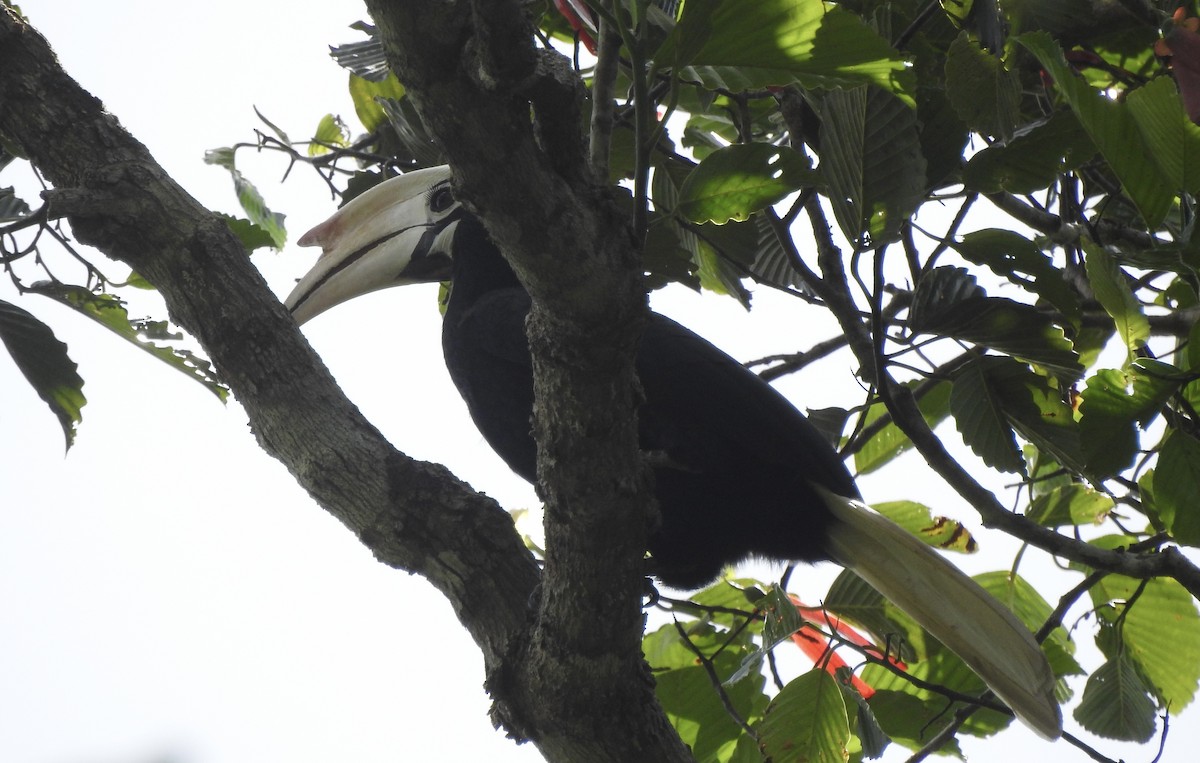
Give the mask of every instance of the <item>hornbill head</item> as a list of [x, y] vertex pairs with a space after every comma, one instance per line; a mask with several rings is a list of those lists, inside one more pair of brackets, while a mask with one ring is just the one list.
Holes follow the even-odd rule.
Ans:
[[447, 280], [450, 276], [450, 245], [463, 209], [453, 196], [450, 187], [450, 168], [445, 165], [411, 172], [383, 182], [347, 203], [331, 217], [302, 236], [297, 243], [301, 246], [320, 246], [323, 252], [314, 266], [297, 284], [284, 303], [298, 322], [302, 323], [338, 304], [370, 292], [399, 285]]

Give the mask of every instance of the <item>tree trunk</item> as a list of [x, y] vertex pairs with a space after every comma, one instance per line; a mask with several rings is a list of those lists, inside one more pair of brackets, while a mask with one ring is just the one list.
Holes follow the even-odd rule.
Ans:
[[67, 218], [78, 239], [131, 266], [159, 289], [175, 322], [197, 338], [245, 409], [259, 443], [385, 564], [426, 576], [448, 599], [483, 653], [497, 719], [512, 735], [533, 740], [550, 761], [679, 761], [691, 759], [654, 698], [652, 680], [640, 652], [644, 536], [653, 516], [646, 471], [637, 454], [632, 352], [645, 307], [635, 249], [606, 191], [591, 182], [580, 124], [578, 82], [555, 54], [534, 50], [530, 28], [517, 3], [370, 3], [398, 73], [451, 160], [460, 196], [477, 212], [530, 289], [535, 301], [530, 323], [538, 400], [535, 415], [542, 493], [547, 505], [547, 564], [542, 576], [501, 508], [438, 465], [415, 461], [396, 451], [345, 397], [254, 269], [231, 231], [169, 178], [140, 143], [62, 70], [42, 37], [7, 7], [0, 9], [0, 133], [22, 150], [56, 189], [45, 194], [50, 218]]

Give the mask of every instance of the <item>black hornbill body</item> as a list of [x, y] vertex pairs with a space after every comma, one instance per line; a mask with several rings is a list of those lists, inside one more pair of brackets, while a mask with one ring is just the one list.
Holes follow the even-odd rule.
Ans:
[[[652, 458], [661, 523], [648, 542], [656, 577], [670, 586], [694, 589], [716, 578], [724, 567], [752, 556], [784, 561], [833, 560], [855, 571], [966, 661], [1027, 724], [1051, 739], [1060, 735], [1061, 715], [1053, 696], [1054, 676], [1028, 630], [1004, 607], [920, 540], [859, 503], [857, 487], [838, 456], [807, 419], [769, 385], [701, 337], [665, 317], [651, 313], [639, 347], [635, 367], [646, 398], [638, 412], [640, 445]], [[299, 322], [355, 296], [390, 286], [452, 278], [453, 284], [443, 324], [443, 348], [448, 369], [484, 438], [515, 472], [531, 482], [536, 480], [535, 444], [530, 425], [533, 402], [532, 366], [524, 327], [531, 299], [478, 220], [453, 200], [448, 167], [413, 172], [386, 182], [351, 202], [300, 240], [301, 245], [321, 245], [325, 253], [286, 300]]]

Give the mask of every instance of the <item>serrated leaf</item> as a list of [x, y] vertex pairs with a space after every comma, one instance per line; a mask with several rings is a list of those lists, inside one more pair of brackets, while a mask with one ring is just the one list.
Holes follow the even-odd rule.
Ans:
[[1150, 151], [1150, 157], [1169, 180], [1171, 189], [1194, 193], [1200, 190], [1200, 127], [1190, 121], [1186, 113], [1175, 82], [1168, 76], [1161, 76], [1130, 92], [1125, 102]]
[[1115, 259], [1105, 248], [1094, 243], [1088, 237], [1082, 237], [1081, 243], [1085, 256], [1086, 272], [1096, 298], [1115, 323], [1118, 335], [1127, 347], [1129, 362], [1144, 345], [1150, 336], [1150, 327], [1141, 305], [1133, 293], [1123, 271]]
[[1166, 527], [1179, 542], [1192, 546], [1200, 546], [1200, 504], [1196, 501], [1200, 493], [1200, 441], [1183, 431], [1175, 430], [1170, 433], [1159, 452], [1159, 460], [1154, 472], [1153, 489], [1155, 504]]
[[980, 47], [963, 31], [951, 44], [946, 56], [945, 81], [946, 92], [955, 110], [968, 127], [1004, 142], [1012, 136], [1014, 121], [1019, 112], [1020, 82], [1016, 72], [1008, 70], [1000, 60]]
[[326, 114], [321, 119], [308, 146], [308, 153], [310, 157], [325, 154], [331, 151], [330, 146], [344, 147], [349, 145], [349, 135], [346, 127], [340, 118], [332, 114]]
[[1089, 732], [1105, 738], [1146, 743], [1155, 733], [1155, 706], [1131, 660], [1123, 655], [1118, 655], [1099, 668], [1089, 677], [1080, 703], [1074, 712], [1075, 719]]
[[1081, 396], [1079, 426], [1085, 464], [1089, 473], [1099, 478], [1117, 474], [1131, 466], [1139, 450], [1138, 425], [1144, 428], [1157, 414], [1186, 378], [1175, 368], [1167, 364], [1146, 359], [1137, 359], [1126, 371], [1110, 369], [1097, 371], [1089, 380]]
[[860, 250], [881, 245], [897, 238], [902, 223], [909, 219], [924, 196], [926, 164], [921, 148], [916, 112], [892, 94], [879, 88], [858, 87], [850, 90], [829, 91], [819, 98], [821, 175], [828, 181], [830, 203], [843, 234]]
[[[744, 307], [749, 308], [750, 294], [740, 280], [751, 273], [750, 267], [756, 259], [759, 245], [759, 228], [756, 222], [716, 224], [706, 223], [700, 225], [679, 223], [675, 218], [665, 218], [650, 227], [650, 236], [659, 236], [658, 246], [648, 240], [645, 247], [646, 267], [654, 275], [736, 298]], [[668, 159], [656, 163], [651, 185], [652, 196], [656, 208], [662, 210], [676, 209], [683, 187], [696, 165], [676, 159]], [[667, 246], [662, 246], [667, 231], [673, 235]]]
[[75, 310], [102, 325], [122, 338], [198, 382], [224, 402], [230, 391], [219, 379], [208, 361], [187, 350], [157, 343], [153, 340], [168, 341], [178, 339], [179, 335], [168, 332], [164, 321], [131, 320], [121, 300], [110, 294], [97, 294], [78, 286], [41, 282], [28, 287], [30, 291], [50, 298]]
[[1070, 483], [1037, 496], [1030, 505], [1026, 513], [1029, 518], [1042, 526], [1057, 527], [1065, 525], [1080, 525], [1097, 524], [1103, 520], [1111, 510], [1114, 504], [1110, 496], [1077, 483]]
[[1200, 678], [1200, 614], [1190, 593], [1176, 581], [1157, 577], [1147, 582], [1136, 599], [1129, 605], [1121, 633], [1126, 651], [1138, 666], [1141, 675], [1149, 682], [1151, 691], [1172, 714], [1178, 715], [1193, 701]]
[[1080, 317], [1080, 306], [1078, 297], [1064, 278], [1063, 272], [1040, 247], [1016, 232], [1000, 229], [986, 229], [966, 234], [959, 242], [951, 242], [951, 246], [969, 262], [986, 266], [998, 275], [1047, 301], [1063, 313], [1067, 319], [1077, 324]]
[[1072, 383], [1082, 376], [1083, 370], [1069, 340], [1060, 327], [1034, 307], [1008, 299], [985, 296], [976, 284], [974, 278], [960, 268], [940, 267], [923, 275], [914, 295], [909, 328], [915, 334], [927, 334], [958, 339], [994, 349], [1042, 366], [1067, 383]]
[[1162, 170], [1127, 105], [1107, 97], [1079, 78], [1065, 60], [1062, 50], [1052, 37], [1044, 32], [1031, 32], [1014, 39], [1033, 54], [1052, 78], [1057, 89], [1063, 96], [1121, 183], [1122, 188], [1133, 202], [1148, 225], [1154, 229], [1162, 222], [1170, 208], [1177, 190]]
[[713, 14], [719, 7], [723, 0], [691, 0], [683, 3], [676, 23], [669, 34], [653, 57], [661, 66], [681, 67], [693, 61], [697, 53], [701, 51], [713, 32]]
[[972, 362], [955, 377], [950, 403], [950, 407], [958, 429], [968, 447], [990, 467], [999, 471], [1022, 473], [1025, 468], [1024, 460], [1000, 398], [992, 389], [987, 373], [988, 365], [982, 362]]
[[753, 214], [783, 199], [786, 195], [818, 181], [819, 175], [810, 169], [808, 160], [794, 149], [761, 143], [734, 145], [712, 152], [690, 173], [679, 191], [678, 212], [695, 223], [712, 222], [721, 225], [731, 220], [745, 221]]
[[800, 83], [809, 88], [847, 87], [870, 82], [899, 92], [910, 103], [914, 79], [903, 56], [857, 16], [838, 7], [817, 3], [799, 3], [788, 0], [762, 0], [749, 4], [736, 0], [722, 0], [716, 3], [685, 4], [677, 28], [685, 27], [684, 33], [669, 35], [653, 58], [661, 66], [690, 63], [681, 73], [686, 80], [698, 79], [708, 86], [720, 81], [722, 86], [733, 85], [733, 91]]
[[763, 215], [754, 217], [752, 221], [757, 231], [757, 251], [754, 259], [749, 266], [750, 273], [756, 281], [778, 287], [796, 290], [806, 294], [811, 293], [810, 287], [792, 261], [789, 249], [785, 247], [767, 217]]
[[[960, 401], [967, 426], [979, 425], [979, 431], [973, 431], [970, 437], [964, 432], [964, 439], [987, 452], [998, 463], [1013, 464], [991, 446], [1000, 447], [995, 421], [984, 413], [993, 409], [1000, 411], [1014, 431], [1068, 468], [1078, 472], [1083, 470], [1078, 431], [1071, 408], [1062, 401], [1056, 388], [1044, 377], [1034, 373], [1022, 364], [1009, 358], [986, 356], [975, 361], [962, 372], [971, 374], [969, 383], [983, 384], [986, 398], [963, 397]], [[983, 412], [974, 410], [973, 406], [987, 407]]]
[[224, 220], [240, 241], [248, 254], [259, 248], [275, 248], [275, 241], [267, 230], [244, 218], [239, 218], [217, 212], [217, 216]]
[[84, 382], [77, 372], [77, 366], [69, 357], [66, 344], [57, 339], [52, 330], [30, 313], [0, 299], [0, 340], [7, 349], [18, 369], [59, 420], [68, 450], [73, 442], [77, 424], [81, 423], [81, 409], [87, 403], [82, 391]]
[[370, 39], [330, 47], [330, 56], [341, 66], [359, 77], [372, 82], [377, 82], [387, 78], [390, 72], [386, 58], [386, 54], [374, 28], [366, 25], [357, 27], [368, 33]]
[[1097, 149], [1072, 112], [1067, 109], [1055, 113], [1047, 120], [1018, 135], [1006, 144], [997, 144], [987, 147], [973, 155], [964, 168], [963, 180], [966, 187], [985, 193], [992, 193], [1003, 190], [1015, 194], [1026, 194], [1047, 188], [1062, 174], [1078, 168], [1096, 154]]
[[760, 747], [774, 763], [843, 763], [848, 759], [846, 750], [850, 735], [844, 698], [836, 680], [823, 670], [815, 669], [789, 682], [770, 703], [758, 727]]

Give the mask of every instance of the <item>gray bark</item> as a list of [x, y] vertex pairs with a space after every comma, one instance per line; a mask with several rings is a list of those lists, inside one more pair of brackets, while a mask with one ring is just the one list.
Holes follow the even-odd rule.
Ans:
[[645, 308], [633, 245], [607, 191], [591, 182], [579, 120], [581, 90], [562, 61], [532, 46], [529, 26], [516, 2], [370, 3], [396, 66], [427, 122], [447, 150], [461, 196], [477, 211], [527, 284], [535, 301], [530, 323], [538, 400], [535, 419], [543, 497], [547, 505], [547, 564], [542, 576], [502, 509], [437, 465], [416, 461], [395, 450], [344, 396], [225, 226], [170, 179], [142, 145], [60, 68], [44, 39], [7, 8], [0, 9], [0, 133], [23, 151], [56, 189], [45, 195], [51, 215], [68, 219], [77, 238], [130, 265], [160, 290], [174, 321], [198, 339], [250, 417], [257, 441], [384, 563], [425, 576], [446, 596], [483, 653], [497, 720], [514, 736], [532, 740], [550, 761], [689, 760], [689, 755], [653, 698], [653, 683], [640, 653], [644, 535], [653, 518], [646, 471], [637, 454], [632, 349]]

